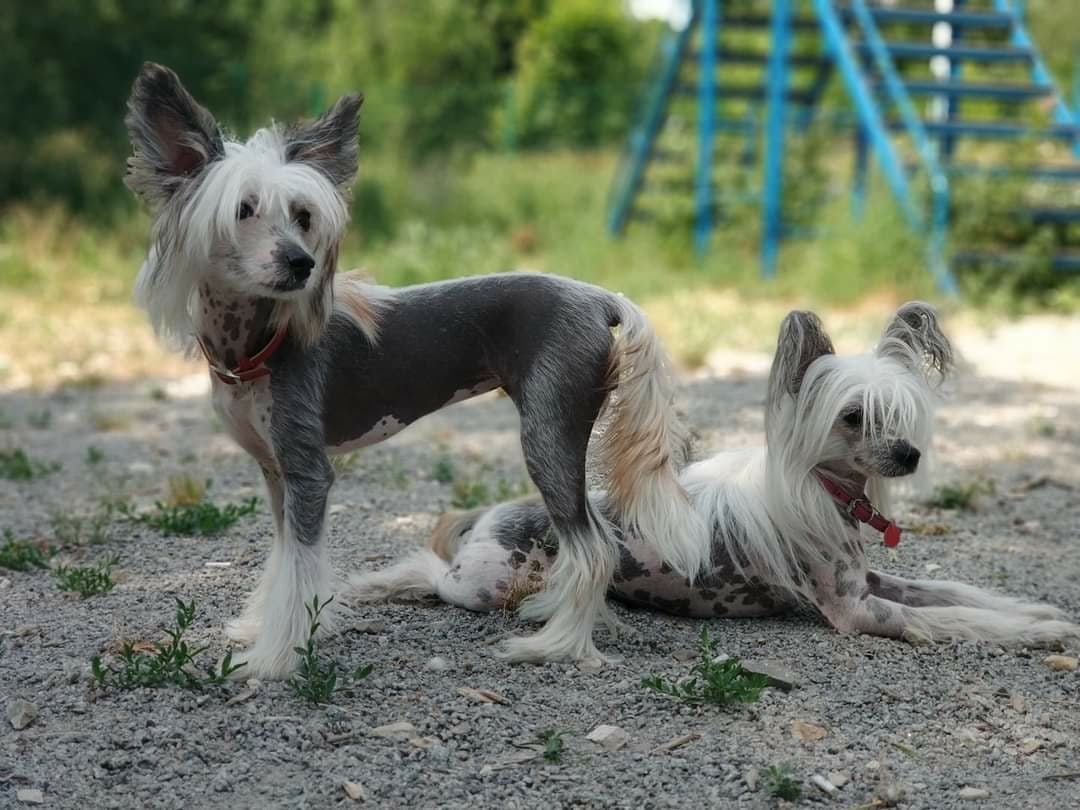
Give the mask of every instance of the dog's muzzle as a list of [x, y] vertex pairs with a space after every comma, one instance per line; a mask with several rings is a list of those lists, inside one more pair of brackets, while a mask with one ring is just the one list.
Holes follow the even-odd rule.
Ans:
[[275, 284], [276, 288], [285, 291], [291, 291], [302, 289], [310, 276], [316, 260], [305, 250], [294, 242], [289, 242], [280, 245], [274, 253], [276, 267], [285, 274], [285, 279]]

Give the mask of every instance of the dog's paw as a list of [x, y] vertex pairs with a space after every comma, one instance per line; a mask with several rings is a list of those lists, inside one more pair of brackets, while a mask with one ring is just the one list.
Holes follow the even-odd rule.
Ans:
[[248, 645], [253, 644], [258, 635], [261, 628], [261, 623], [254, 619], [243, 616], [226, 624], [224, 631], [227, 638], [234, 642]]

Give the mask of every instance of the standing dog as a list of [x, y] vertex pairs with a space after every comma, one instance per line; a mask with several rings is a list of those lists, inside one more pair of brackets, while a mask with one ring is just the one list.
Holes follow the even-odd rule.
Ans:
[[[1048, 605], [1026, 603], [956, 582], [907, 580], [869, 569], [863, 548], [862, 523], [884, 533], [885, 545], [896, 545], [900, 530], [877, 509], [887, 509], [890, 482], [915, 472], [930, 438], [935, 389], [952, 368], [952, 352], [931, 308], [918, 302], [901, 306], [872, 354], [839, 358], [815, 314], [795, 311], [784, 320], [768, 384], [765, 446], [722, 453], [686, 468], [680, 477], [697, 511], [712, 528], [711, 570], [694, 583], [673, 571], [657, 556], [638, 527], [624, 528], [619, 537], [620, 560], [611, 593], [621, 601], [694, 617], [747, 617], [773, 614], [800, 601], [811, 603], [838, 631], [935, 640], [956, 638], [1035, 644], [1080, 637], [1080, 626], [1064, 621], [1060, 611]], [[563, 551], [544, 505], [534, 498], [443, 516], [426, 549], [389, 568], [354, 580], [354, 592], [366, 601], [436, 596], [449, 603], [480, 611], [512, 606], [520, 596], [541, 589]], [[597, 510], [617, 520], [617, 511], [606, 493], [592, 495]]]
[[241, 618], [228, 628], [232, 638], [250, 643], [244, 673], [274, 677], [290, 672], [307, 631], [306, 603], [335, 591], [323, 536], [328, 492], [335, 476], [327, 455], [380, 442], [429, 412], [494, 388], [503, 387], [520, 412], [523, 454], [563, 549], [545, 590], [525, 606], [526, 615], [548, 622], [538, 634], [511, 640], [504, 654], [515, 660], [598, 657], [591, 637], [596, 619], [614, 623], [604, 599], [616, 565], [616, 547], [611, 528], [586, 497], [585, 458], [591, 430], [610, 393], [610, 425], [600, 442], [602, 462], [611, 473], [611, 504], [620, 521], [654, 540], [659, 556], [692, 577], [708, 557], [708, 531], [676, 480], [688, 441], [672, 409], [674, 384], [664, 352], [638, 309], [618, 296], [586, 284], [535, 274], [507, 274], [394, 290], [378, 288], [334, 271], [348, 219], [348, 192], [357, 171], [358, 95], [344, 96], [325, 116], [306, 126], [262, 128], [244, 143], [225, 138], [211, 114], [192, 98], [170, 69], [147, 63], [135, 82], [126, 120], [134, 150], [125, 182], [148, 205], [154, 217], [151, 248], [137, 280], [136, 299], [146, 308], [157, 333], [179, 350], [200, 346], [210, 363], [214, 407], [233, 438], [260, 463], [278, 532], [264, 573]]

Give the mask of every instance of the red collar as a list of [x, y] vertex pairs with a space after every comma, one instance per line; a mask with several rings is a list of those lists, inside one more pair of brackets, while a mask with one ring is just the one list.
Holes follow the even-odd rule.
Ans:
[[852, 495], [832, 479], [818, 473], [817, 476], [823, 486], [835, 500], [844, 506], [846, 512], [858, 521], [867, 524], [884, 535], [884, 545], [889, 548], [894, 548], [899, 544], [901, 537], [901, 531], [897, 524], [879, 513], [870, 501], [866, 498], [864, 492], [857, 496]]
[[234, 368], [228, 369], [217, 366], [200, 337], [196, 336], [196, 339], [212, 371], [224, 384], [233, 385], [243, 382], [248, 382], [269, 375], [272, 371], [264, 364], [276, 352], [283, 342], [288, 332], [288, 322], [280, 326], [271, 339], [261, 350], [251, 357], [243, 357]]

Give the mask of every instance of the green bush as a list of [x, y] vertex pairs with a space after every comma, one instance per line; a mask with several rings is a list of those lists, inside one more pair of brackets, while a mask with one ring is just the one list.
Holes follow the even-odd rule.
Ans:
[[518, 127], [521, 142], [526, 145], [568, 145], [589, 147], [624, 139], [639, 96], [646, 66], [641, 54], [650, 52], [649, 41], [641, 36], [653, 30], [635, 23], [624, 13], [620, 4], [602, 0], [562, 0], [553, 5], [549, 13], [535, 22], [519, 44], [517, 77], [515, 89]]

